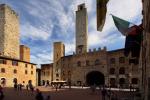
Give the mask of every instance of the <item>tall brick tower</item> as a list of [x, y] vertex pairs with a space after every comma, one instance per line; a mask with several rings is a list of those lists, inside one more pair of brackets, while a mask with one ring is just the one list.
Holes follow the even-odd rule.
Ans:
[[30, 62], [30, 48], [24, 45], [20, 45], [20, 60], [21, 60], [25, 61]]
[[10, 7], [5, 4], [0, 4], [0, 54], [3, 56], [7, 56], [12, 58], [16, 58], [19, 59], [19, 18], [16, 12], [10, 8]]
[[61, 42], [54, 42], [54, 48], [53, 53], [54, 51], [53, 55], [54, 53], [53, 58], [53, 63], [54, 61], [53, 68], [53, 80], [55, 81], [56, 80], [60, 80], [60, 75], [61, 71], [60, 68], [61, 70], [60, 66], [60, 62], [59, 64], [61, 57], [63, 57], [65, 54], [65, 47], [63, 43]]
[[87, 39], [88, 27], [87, 23], [88, 24], [87, 10], [85, 6], [85, 4], [82, 4], [78, 6], [78, 10], [76, 12], [76, 52], [77, 54], [82, 53], [86, 53], [87, 51]]

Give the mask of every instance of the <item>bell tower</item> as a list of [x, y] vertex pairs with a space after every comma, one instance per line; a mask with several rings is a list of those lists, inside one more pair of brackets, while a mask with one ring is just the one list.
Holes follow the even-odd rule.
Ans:
[[87, 35], [88, 29], [88, 25], [87, 27], [88, 21], [87, 10], [85, 6], [85, 4], [81, 4], [79, 5], [78, 6], [78, 10], [76, 12], [76, 54], [85, 53], [87, 52], [87, 37], [88, 39]]
[[61, 64], [60, 66], [61, 62], [60, 60], [62, 59], [60, 58], [65, 56], [65, 45], [61, 42], [54, 42], [53, 48], [54, 48], [53, 52], [54, 50], [53, 61], [53, 81], [57, 81], [61, 80], [61, 75], [60, 77], [61, 73]]

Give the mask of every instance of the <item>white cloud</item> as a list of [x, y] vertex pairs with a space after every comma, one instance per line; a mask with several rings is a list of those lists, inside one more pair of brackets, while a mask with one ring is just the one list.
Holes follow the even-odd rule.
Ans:
[[39, 65], [42, 64], [46, 64], [54, 62], [53, 61], [53, 53], [52, 52], [50, 53], [46, 52], [48, 53], [42, 53], [35, 55], [31, 55], [31, 62], [33, 62]]
[[65, 53], [68, 55], [73, 54], [73, 53], [75, 50], [75, 44], [74, 43], [70, 44], [72, 43], [68, 43], [66, 44], [65, 45]]
[[34, 26], [28, 23], [24, 23], [26, 24], [22, 24], [21, 27], [21, 37], [26, 37], [27, 38], [34, 39], [47, 40], [48, 38], [51, 34], [51, 32], [49, 32], [49, 33], [39, 28], [37, 28]]

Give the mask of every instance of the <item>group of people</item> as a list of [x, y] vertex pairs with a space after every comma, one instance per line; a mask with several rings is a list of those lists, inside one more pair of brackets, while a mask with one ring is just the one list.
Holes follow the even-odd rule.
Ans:
[[21, 83], [19, 84], [14, 84], [14, 89], [17, 90], [22, 90], [22, 86], [23, 87], [25, 86], [21, 84]]
[[[42, 93], [39, 89], [36, 89], [36, 91], [35, 100], [50, 100], [50, 95], [48, 95], [45, 99]], [[4, 94], [2, 86], [0, 84], [0, 100], [3, 100], [4, 98]], [[16, 85], [18, 84], [14, 84], [14, 88], [18, 90], [22, 90], [20, 88], [20, 85], [22, 88], [22, 85], [20, 84]], [[31, 84], [29, 84], [29, 89], [30, 87], [31, 91], [34, 91], [33, 86], [32, 88]]]
[[[118, 100], [117, 96], [113, 91], [109, 90], [106, 89], [106, 86], [101, 86], [103, 87], [99, 87], [101, 94], [102, 98], [100, 99], [105, 100], [106, 100], [107, 97], [109, 100]], [[91, 87], [92, 93], [95, 93], [96, 89], [96, 85], [92, 85]]]

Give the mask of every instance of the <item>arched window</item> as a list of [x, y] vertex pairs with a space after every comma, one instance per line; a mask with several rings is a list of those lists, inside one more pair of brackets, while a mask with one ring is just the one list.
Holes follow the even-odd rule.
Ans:
[[116, 81], [116, 79], [114, 78], [110, 78], [110, 85], [113, 87], [115, 87]]
[[77, 63], [77, 66], [81, 67], [79, 66], [81, 66], [81, 62], [79, 60]]
[[119, 63], [125, 63], [125, 58], [124, 57], [120, 57], [119, 59]]
[[3, 86], [6, 85], [6, 79], [5, 78], [1, 78], [1, 83]]
[[119, 83], [120, 85], [125, 84], [125, 79], [124, 78], [120, 78], [119, 81]]
[[109, 74], [110, 73], [111, 74], [115, 74], [115, 68], [110, 68]]
[[33, 75], [33, 71], [31, 71], [31, 75]]
[[138, 78], [132, 78], [132, 84], [138, 84]]
[[65, 71], [62, 71], [62, 75], [65, 76]]
[[28, 74], [28, 72], [29, 71], [25, 70], [25, 74]]
[[90, 64], [89, 60], [86, 60], [86, 66], [89, 66]]
[[14, 68], [14, 74], [18, 73], [17, 72], [16, 68], [15, 70]]
[[0, 59], [0, 64], [7, 64], [7, 60], [3, 59]]
[[115, 58], [111, 58], [110, 61], [111, 64], [115, 64]]
[[122, 66], [119, 70], [119, 74], [125, 74], [125, 68], [123, 67]]
[[59, 77], [59, 74], [57, 72], [56, 77]]
[[18, 66], [18, 61], [12, 61], [12, 65], [14, 66]]
[[1, 73], [5, 73], [5, 68], [1, 68]]
[[71, 71], [68, 71], [68, 75], [70, 76], [71, 75]]
[[100, 63], [99, 59], [96, 59], [95, 61], [95, 65], [99, 65]]

